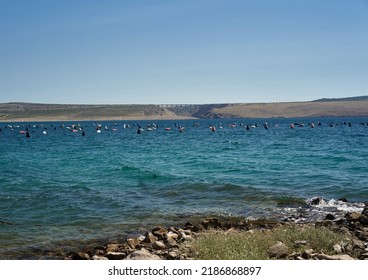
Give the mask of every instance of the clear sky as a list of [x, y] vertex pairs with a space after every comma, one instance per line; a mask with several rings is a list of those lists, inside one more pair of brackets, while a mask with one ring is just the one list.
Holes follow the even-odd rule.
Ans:
[[342, 97], [368, 95], [368, 0], [156, 0], [0, 0], [0, 102], [18, 102], [98, 104], [154, 104], [181, 103], [196, 104], [207, 103], [307, 101], [325, 97]]

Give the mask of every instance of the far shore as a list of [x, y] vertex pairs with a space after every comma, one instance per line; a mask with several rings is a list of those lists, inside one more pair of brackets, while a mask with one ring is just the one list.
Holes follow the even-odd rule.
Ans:
[[0, 122], [35, 122], [58, 121], [62, 122], [69, 121], [107, 121], [140, 120], [176, 120], [199, 119], [262, 118], [304, 118], [327, 117], [368, 117], [368, 98], [362, 97], [362, 100], [337, 101], [286, 102], [274, 103], [239, 103], [186, 105], [188, 104], [178, 105], [74, 105], [52, 104], [18, 103], [6, 103], [0, 104]]

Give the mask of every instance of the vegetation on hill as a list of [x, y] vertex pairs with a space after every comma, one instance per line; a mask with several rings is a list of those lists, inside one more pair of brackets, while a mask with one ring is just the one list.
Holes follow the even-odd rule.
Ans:
[[323, 99], [310, 102], [257, 103], [215, 104], [191, 105], [82, 105], [48, 104], [24, 103], [6, 103], [0, 104], [0, 121], [47, 121], [90, 120], [116, 120], [169, 119], [208, 118], [266, 118], [289, 117], [315, 117], [354, 116], [368, 116], [368, 96], [357, 97], [338, 99]]

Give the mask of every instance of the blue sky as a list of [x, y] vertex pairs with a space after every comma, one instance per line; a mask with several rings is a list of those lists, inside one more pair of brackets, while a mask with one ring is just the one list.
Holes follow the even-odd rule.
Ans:
[[106, 0], [102, 1], [90, 0], [79, 1], [75, 0], [0, 0], [0, 102], [21, 102], [97, 104], [114, 104], [227, 103], [307, 101], [324, 97], [342, 97], [368, 95], [368, 0], [171, 0]]

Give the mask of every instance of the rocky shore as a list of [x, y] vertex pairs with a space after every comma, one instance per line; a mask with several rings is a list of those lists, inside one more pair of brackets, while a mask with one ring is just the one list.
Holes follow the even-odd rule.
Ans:
[[238, 231], [236, 232], [272, 231], [278, 227], [293, 225], [300, 227], [312, 226], [315, 227], [325, 227], [332, 231], [343, 234], [344, 239], [333, 247], [334, 254], [327, 255], [323, 252], [315, 250], [312, 245], [303, 240], [294, 240], [294, 247], [303, 246], [303, 252], [297, 251], [290, 253], [290, 248], [281, 242], [277, 242], [269, 248], [268, 252], [271, 259], [284, 259], [299, 260], [308, 259], [317, 260], [321, 259], [328, 260], [350, 260], [355, 259], [368, 260], [368, 206], [367, 204], [361, 213], [356, 212], [348, 213], [343, 218], [337, 219], [332, 215], [328, 214], [323, 221], [317, 221], [313, 223], [298, 224], [287, 220], [281, 221], [232, 219], [207, 218], [202, 221], [195, 224], [188, 222], [182, 227], [168, 227], [158, 226], [142, 235], [129, 238], [122, 243], [112, 243], [99, 246], [84, 251], [68, 253], [64, 258], [66, 260], [182, 260], [195, 259], [199, 257], [192, 249], [192, 242], [200, 235], [210, 231], [231, 232]]

